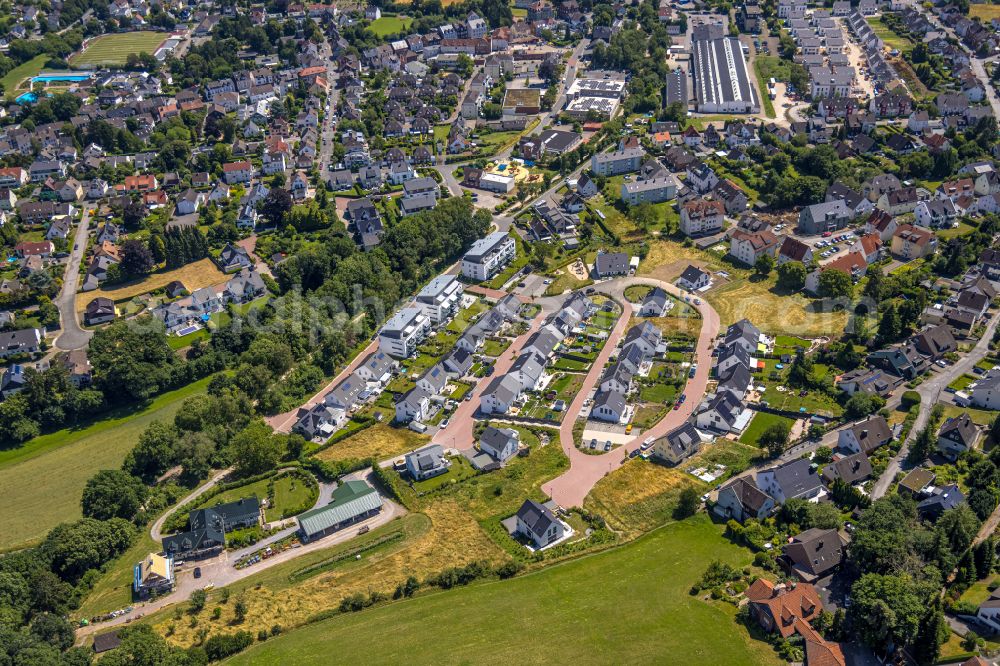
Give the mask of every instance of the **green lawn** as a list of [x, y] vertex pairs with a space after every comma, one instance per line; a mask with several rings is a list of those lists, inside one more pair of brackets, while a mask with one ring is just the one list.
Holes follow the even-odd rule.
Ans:
[[[739, 567], [750, 563], [750, 553], [721, 539], [722, 528], [702, 516], [662, 528], [628, 545], [502, 582], [493, 582], [428, 595], [366, 611], [338, 616], [257, 644], [232, 660], [235, 664], [326, 663], [331, 654], [364, 654], [367, 663], [402, 663], [673, 663], [682, 654], [687, 662], [741, 665], [781, 663], [767, 644], [752, 640], [734, 619], [735, 607], [691, 597], [687, 591], [714, 558]], [[534, 641], [530, 654], [525, 652], [524, 635], [550, 636], [551, 640]], [[426, 640], [429, 627], [434, 627], [434, 640]], [[485, 631], [483, 627], [504, 627], [500, 632]]]
[[36, 57], [18, 66], [11, 70], [4, 76], [0, 79], [0, 83], [8, 98], [14, 98], [19, 95], [18, 86], [24, 79], [37, 75], [43, 68], [50, 56], [43, 54]]
[[409, 27], [413, 20], [407, 17], [391, 16], [384, 16], [372, 22], [368, 27], [373, 33], [380, 37], [398, 34], [405, 32]]
[[[301, 477], [297, 475], [285, 474], [274, 480], [274, 502], [265, 512], [265, 519], [271, 523], [312, 508], [318, 495], [318, 489], [315, 483], [304, 483]], [[263, 479], [256, 482], [228, 490], [212, 497], [197, 507], [204, 508], [253, 496], [261, 500], [268, 497], [268, 487], [271, 479]]]
[[159, 396], [143, 409], [118, 410], [108, 417], [85, 427], [67, 429], [35, 438], [20, 448], [0, 452], [0, 486], [4, 491], [4, 520], [0, 525], [0, 550], [26, 545], [43, 537], [47, 531], [60, 522], [75, 520], [81, 516], [80, 499], [84, 485], [93, 474], [102, 469], [117, 469], [146, 426], [154, 420], [171, 421], [185, 399], [206, 389], [211, 378], [207, 378]]
[[907, 52], [911, 50], [913, 45], [909, 39], [898, 34], [891, 29], [884, 23], [880, 17], [868, 17], [867, 20], [873, 31], [885, 44], [888, 48], [898, 50], [902, 52]]
[[963, 374], [948, 385], [952, 389], [956, 391], [961, 391], [967, 388], [973, 382], [978, 381], [976, 376], [969, 374]]
[[740, 442], [745, 444], [756, 445], [764, 431], [770, 426], [777, 423], [785, 423], [790, 427], [793, 422], [791, 419], [777, 415], [758, 411], [740, 437]]
[[168, 36], [161, 32], [142, 31], [126, 33], [102, 35], [93, 39], [80, 54], [71, 57], [71, 63], [75, 66], [120, 65], [125, 63], [128, 55], [133, 53], [138, 54], [142, 52], [153, 54]]

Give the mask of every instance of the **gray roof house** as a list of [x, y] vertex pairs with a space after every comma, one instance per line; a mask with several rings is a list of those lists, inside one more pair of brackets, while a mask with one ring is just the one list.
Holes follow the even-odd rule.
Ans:
[[563, 538], [567, 531], [566, 525], [560, 520], [546, 507], [532, 500], [526, 500], [516, 514], [516, 533], [530, 540], [536, 549], [541, 549]]
[[405, 465], [413, 480], [419, 481], [443, 474], [447, 472], [451, 464], [445, 455], [444, 450], [440, 445], [430, 444], [407, 454], [405, 458]]
[[791, 542], [782, 547], [783, 557], [789, 569], [802, 581], [812, 583], [840, 565], [845, 555], [844, 544], [836, 529], [828, 529], [812, 528], [801, 533], [792, 538]]
[[628, 254], [624, 253], [616, 253], [602, 252], [597, 255], [594, 266], [595, 273], [598, 278], [602, 278], [628, 274], [630, 258]]
[[800, 233], [809, 234], [815, 234], [844, 228], [850, 222], [854, 215], [854, 211], [840, 198], [833, 201], [823, 202], [803, 207], [800, 212], [798, 228]]
[[480, 449], [501, 463], [506, 461], [517, 453], [519, 445], [519, 433], [515, 430], [508, 428], [498, 428], [490, 426], [485, 429], [479, 439]]
[[601, 390], [595, 396], [593, 406], [590, 413], [591, 418], [613, 423], [619, 423], [625, 415], [626, 409], [626, 404], [625, 395], [619, 391], [611, 390], [607, 391]]
[[758, 487], [782, 504], [789, 499], [794, 498], [808, 499], [818, 496], [824, 489], [815, 465], [806, 459], [798, 459], [767, 469], [757, 472], [755, 480]]
[[652, 457], [670, 464], [675, 465], [694, 454], [699, 450], [702, 442], [699, 433], [690, 422], [686, 422], [654, 441], [652, 447]]
[[957, 416], [948, 418], [941, 427], [937, 440], [937, 447], [947, 457], [954, 459], [963, 452], [973, 449], [979, 440], [981, 433], [979, 428], [973, 421], [968, 412], [963, 412]]
[[775, 500], [759, 488], [751, 477], [739, 477], [723, 486], [719, 491], [717, 501], [713, 509], [716, 514], [724, 518], [732, 518], [742, 523], [750, 518], [761, 519], [770, 514], [775, 509]]
[[872, 467], [868, 456], [863, 453], [854, 453], [827, 464], [823, 466], [822, 477], [827, 486], [832, 485], [836, 479], [840, 479], [849, 485], [865, 480], [872, 474]]

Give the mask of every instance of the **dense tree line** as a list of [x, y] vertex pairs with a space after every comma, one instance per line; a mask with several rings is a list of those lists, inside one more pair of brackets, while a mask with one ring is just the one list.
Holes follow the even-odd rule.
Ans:
[[166, 230], [162, 237], [155, 236], [152, 238], [162, 238], [163, 248], [163, 258], [159, 261], [165, 261], [166, 268], [171, 269], [178, 268], [189, 263], [195, 262], [208, 256], [209, 245], [206, 237], [196, 226], [189, 227], [173, 227]]

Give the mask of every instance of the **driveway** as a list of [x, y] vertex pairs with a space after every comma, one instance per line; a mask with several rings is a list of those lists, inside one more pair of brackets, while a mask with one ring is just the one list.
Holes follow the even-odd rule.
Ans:
[[[170, 594], [151, 602], [135, 604], [132, 612], [112, 619], [106, 622], [96, 623], [76, 630], [76, 642], [80, 645], [85, 636], [130, 622], [174, 604], [187, 600], [195, 590], [210, 587], [222, 587], [236, 582], [263, 570], [288, 561], [307, 553], [325, 549], [346, 542], [358, 535], [359, 530], [366, 526], [370, 529], [375, 529], [406, 513], [405, 509], [388, 498], [383, 497], [383, 508], [379, 514], [321, 539], [277, 554], [250, 567], [236, 569], [234, 565], [238, 554], [244, 551], [252, 552], [265, 546], [264, 541], [242, 551], [225, 552], [212, 559], [187, 562], [177, 567], [175, 590]], [[201, 568], [201, 577], [196, 579], [192, 572], [195, 567]], [[293, 533], [295, 528], [290, 528], [284, 532]], [[278, 539], [275, 535], [268, 542]]]
[[711, 367], [711, 354], [712, 344], [719, 331], [719, 317], [715, 310], [704, 300], [697, 306], [702, 316], [702, 326], [696, 350], [697, 369], [695, 375], [685, 386], [686, 401], [679, 409], [670, 411], [660, 422], [622, 446], [602, 455], [588, 455], [577, 448], [572, 434], [573, 425], [586, 397], [603, 371], [603, 367], [628, 325], [632, 309], [624, 297], [624, 290], [631, 285], [659, 286], [675, 296], [682, 298], [687, 295], [673, 284], [649, 278], [630, 277], [618, 279], [594, 285], [595, 290], [614, 297], [626, 307], [572, 404], [560, 429], [560, 442], [571, 463], [570, 470], [541, 487], [560, 507], [582, 506], [584, 499], [597, 482], [624, 462], [628, 453], [639, 448], [644, 440], [650, 437], [658, 438], [685, 422], [704, 396]]
[[90, 218], [90, 205], [85, 203], [83, 214], [74, 238], [74, 242], [63, 277], [63, 286], [55, 300], [60, 313], [61, 333], [54, 343], [58, 349], [68, 351], [85, 348], [93, 334], [80, 326], [76, 309], [76, 297], [80, 268], [87, 246]]

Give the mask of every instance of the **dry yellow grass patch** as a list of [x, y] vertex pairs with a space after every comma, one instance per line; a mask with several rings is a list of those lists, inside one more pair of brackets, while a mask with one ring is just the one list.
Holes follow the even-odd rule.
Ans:
[[687, 486], [695, 486], [700, 490], [708, 485], [676, 468], [669, 468], [659, 464], [636, 459], [631, 461], [598, 482], [586, 499], [584, 505], [587, 509], [603, 516], [611, 528], [624, 533], [627, 538], [633, 538], [670, 520], [680, 492]]
[[365, 459], [371, 457], [381, 460], [411, 451], [429, 442], [430, 436], [420, 434], [406, 428], [393, 428], [384, 424], [377, 424], [363, 430], [319, 453], [317, 457], [323, 460], [332, 461], [348, 459]]
[[810, 300], [800, 294], [780, 295], [772, 291], [776, 277], [756, 282], [746, 279], [738, 280], [709, 290], [704, 296], [719, 313], [721, 326], [725, 327], [744, 318], [748, 319], [761, 329], [770, 333], [813, 337], [838, 335], [843, 332], [848, 320], [847, 312], [821, 312], [813, 305], [820, 302]]
[[[412, 575], [422, 580], [449, 567], [460, 566], [476, 560], [486, 560], [497, 564], [508, 557], [481, 529], [472, 516], [454, 501], [446, 500], [428, 506], [423, 512], [432, 520], [430, 530], [402, 549], [383, 555], [372, 555], [362, 566], [337, 569], [304, 581], [292, 587], [275, 590], [266, 585], [246, 591], [242, 596], [247, 608], [246, 620], [235, 628], [255, 632], [280, 624], [285, 630], [303, 623], [309, 617], [327, 609], [336, 608], [344, 597], [357, 593], [367, 594], [378, 591], [391, 595], [397, 585]], [[167, 638], [172, 642], [185, 647], [197, 643], [197, 632], [200, 627], [208, 627], [212, 633], [235, 630], [228, 624], [233, 620], [234, 593], [218, 620], [212, 620], [212, 600], [198, 616], [197, 626], [191, 627], [187, 614], [180, 620], [174, 620], [173, 616], [166, 617], [155, 625], [158, 632], [167, 636], [167, 628], [172, 625], [175, 632]]]
[[700, 332], [702, 324], [701, 318], [697, 317], [669, 317], [652, 318], [647, 320], [662, 331], [664, 338], [668, 338], [674, 336], [679, 333], [689, 334], [696, 337]]
[[671, 282], [681, 274], [688, 265], [692, 265], [713, 271], [724, 269], [732, 273], [734, 269], [723, 263], [719, 255], [697, 249], [693, 247], [686, 247], [679, 243], [667, 240], [655, 240], [650, 242], [649, 252], [641, 264], [639, 274], [645, 276]]
[[227, 275], [220, 271], [210, 259], [206, 258], [174, 270], [155, 273], [140, 281], [127, 283], [76, 294], [76, 309], [82, 312], [90, 301], [98, 297], [105, 297], [117, 302], [124, 301], [166, 286], [177, 279], [191, 292], [201, 288], [223, 283], [227, 280]]
[[993, 19], [1000, 17], [1000, 5], [986, 4], [971, 4], [969, 7], [969, 17], [972, 18], [978, 17], [985, 23], [987, 23]]

